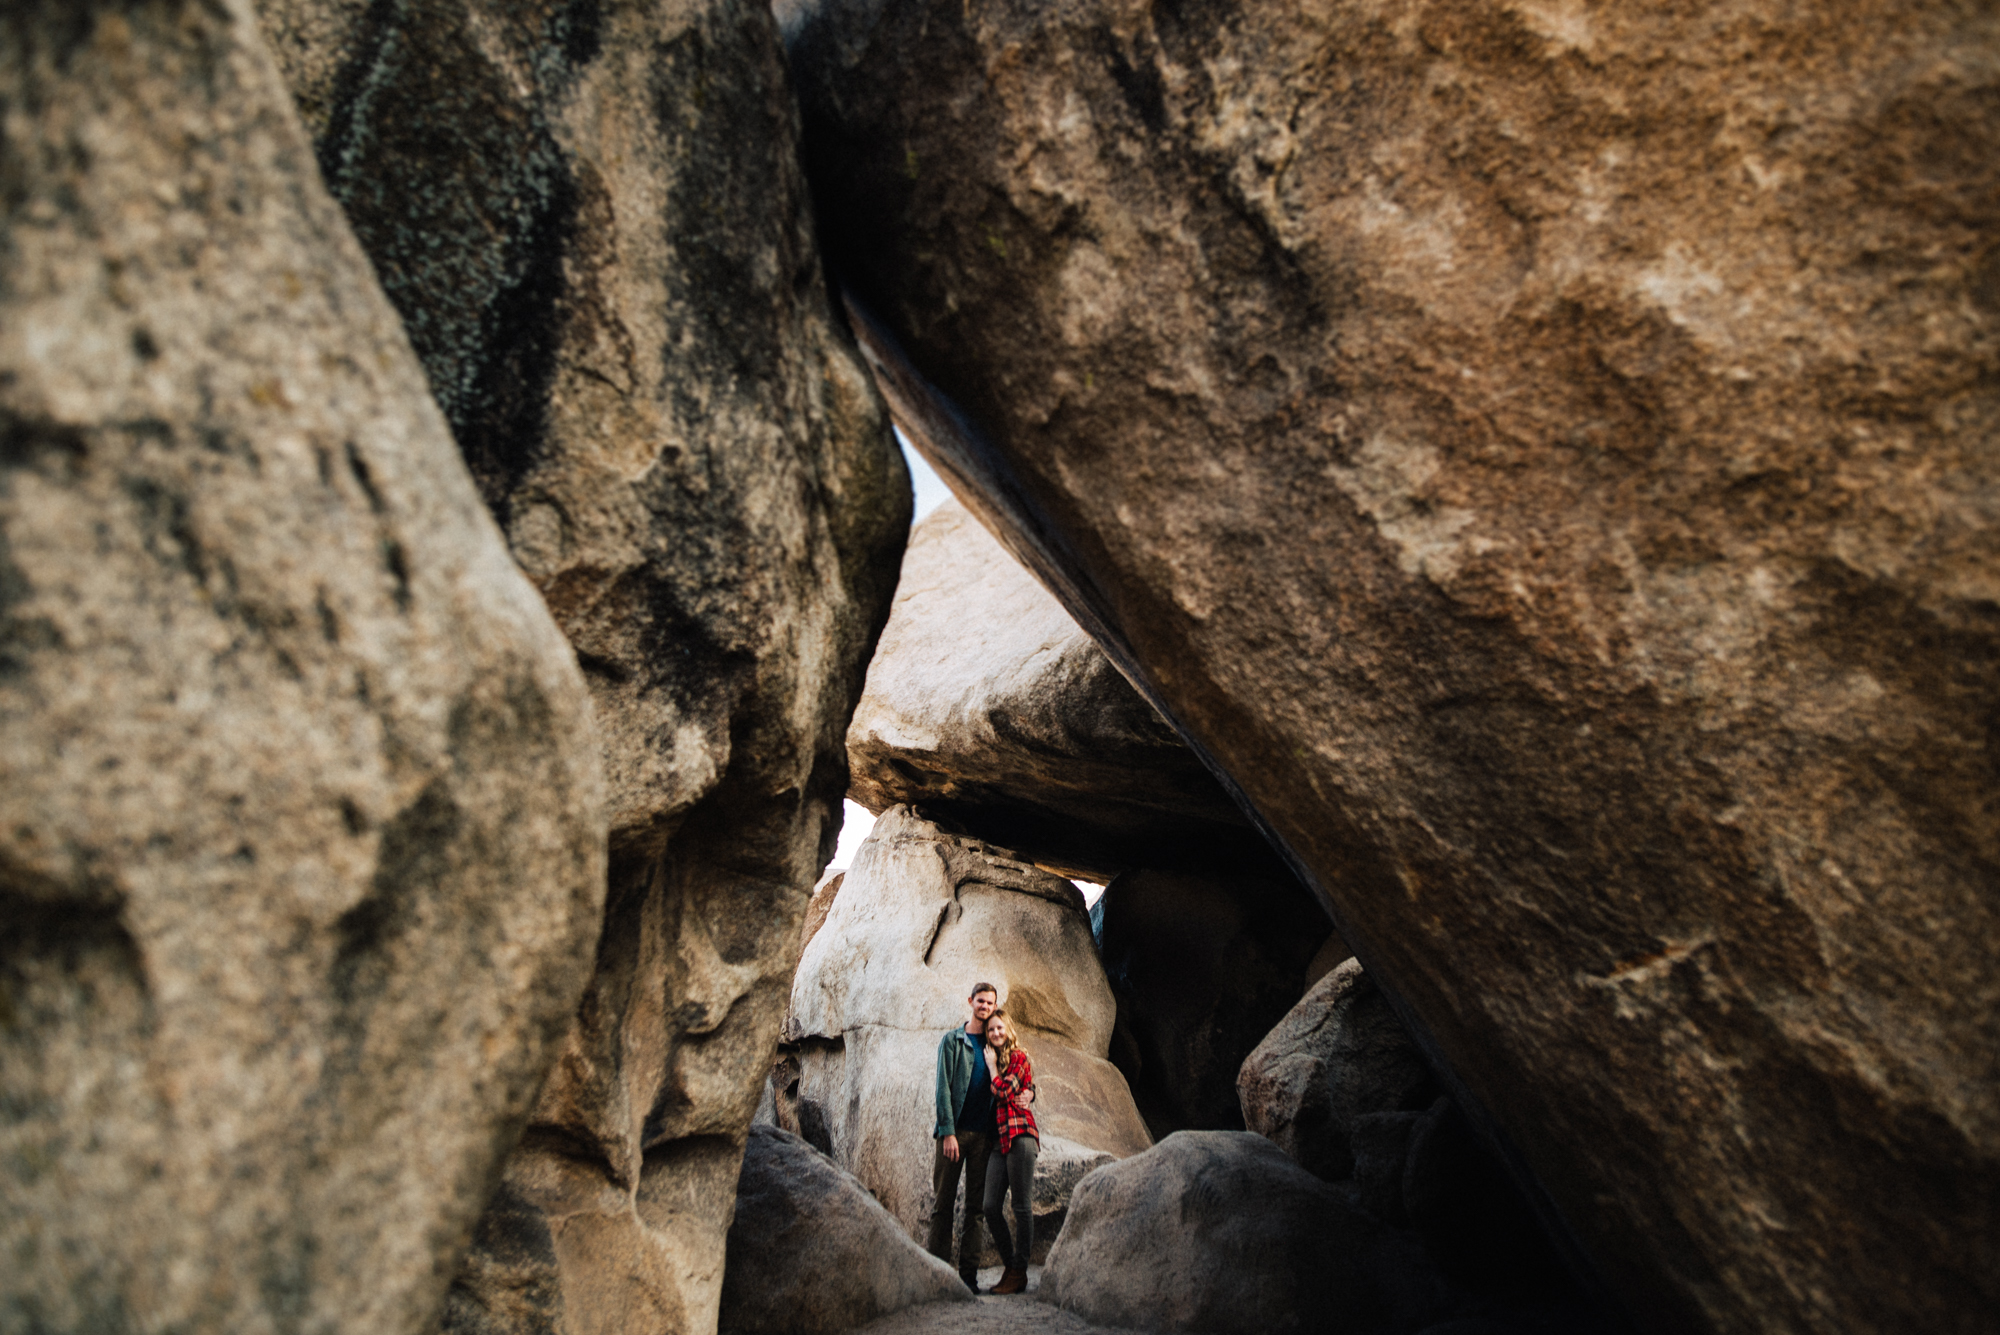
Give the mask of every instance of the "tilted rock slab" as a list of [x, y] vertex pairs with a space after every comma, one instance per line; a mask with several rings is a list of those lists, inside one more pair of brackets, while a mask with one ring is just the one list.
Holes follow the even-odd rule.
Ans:
[[1123, 1079], [1105, 1057], [1116, 1010], [1094, 948], [1081, 895], [1072, 884], [975, 840], [949, 835], [902, 806], [883, 813], [846, 874], [840, 893], [799, 960], [786, 1036], [799, 1044], [798, 1120], [826, 1127], [836, 1160], [855, 1174], [918, 1241], [924, 1239], [931, 1212], [936, 1051], [943, 1033], [966, 1019], [965, 997], [979, 981], [994, 983], [1033, 1061], [1038, 1091], [1033, 1107], [1043, 1134], [1036, 1185], [1037, 1248], [1051, 1241], [1076, 1181], [1098, 1165], [1145, 1149], [1151, 1142]]
[[951, 1266], [924, 1251], [854, 1177], [797, 1136], [776, 1127], [751, 1127], [731, 1226], [719, 1320], [721, 1335], [837, 1335], [887, 1314], [925, 1303], [973, 1300]]
[[262, 7], [331, 184], [402, 314], [467, 460], [513, 551], [578, 651], [601, 720], [612, 811], [609, 905], [595, 979], [446, 1317], [449, 1330], [703, 1331], [712, 1326], [741, 1148], [782, 1016], [802, 911], [841, 813], [844, 729], [887, 605], [908, 520], [907, 482], [872, 385], [827, 307], [794, 145], [794, 114], [770, 14], [751, 0], [531, 7], [476, 0], [409, 6], [263, 0]]
[[0, 1329], [417, 1332], [428, 1328], [588, 979], [605, 886], [603, 786], [587, 695], [568, 647], [508, 555], [467, 474], [394, 314], [319, 177], [305, 136], [246, 4], [29, 0], [0, 18], [0, 442], [0, 1221]]
[[1326, 1331], [1371, 1335], [1410, 1331], [1452, 1313], [1453, 1296], [1414, 1238], [1389, 1227], [1356, 1206], [1342, 1190], [1314, 1178], [1263, 1137], [1242, 1131], [1181, 1131], [1134, 1157], [1098, 1170], [1077, 1187], [1063, 1233], [1048, 1257], [1037, 1297], [1099, 1325], [1210, 1335], [1298, 1335]]
[[1373, 1114], [1422, 1112], [1434, 1095], [1431, 1072], [1385, 998], [1356, 960], [1348, 959], [1319, 981], [1242, 1062], [1235, 1086], [1247, 1129], [1267, 1137], [1314, 1175], [1330, 1180], [1350, 1177], [1356, 1164], [1352, 1141], [1359, 1118]]
[[1245, 1112], [1237, 1100], [1237, 1075], [1245, 1059], [1299, 1001], [1308, 967], [1330, 931], [1324, 912], [1295, 879], [1140, 869], [1125, 873], [1109, 884], [1098, 904], [1100, 954], [1119, 1009], [1110, 1057], [1120, 1067], [1155, 1138], [1187, 1129], [1245, 1129]]
[[1019, 0], [962, 8], [830, 0], [801, 9], [792, 46], [824, 236], [882, 329], [881, 366], [919, 443], [1195, 745], [1213, 755], [1318, 882], [1348, 939], [1491, 1134], [1512, 1141], [1610, 1283], [1651, 1330], [1781, 1333], [1984, 1330], [2000, 1301], [2000, 900], [1992, 892], [2000, 844], [1990, 723], [2000, 702], [1999, 455], [2000, 38], [1990, 9], [1948, 3], [1585, 8], [1456, 0], [1143, 8], [1092, 0], [1056, 12]]
[[911, 533], [890, 618], [868, 669], [867, 684], [847, 734], [852, 797], [876, 813], [903, 802], [1047, 865], [1104, 882], [1134, 866], [1268, 867], [1269, 876], [1291, 879], [1264, 839], [1204, 766], [1046, 589], [954, 499], [924, 518]]

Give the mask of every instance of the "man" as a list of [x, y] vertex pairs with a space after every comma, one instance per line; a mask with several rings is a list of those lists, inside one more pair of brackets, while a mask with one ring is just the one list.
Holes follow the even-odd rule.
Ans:
[[970, 1017], [962, 1027], [946, 1031], [939, 1044], [936, 1071], [933, 1181], [935, 1194], [926, 1250], [949, 1263], [953, 1226], [953, 1207], [962, 1169], [966, 1184], [958, 1270], [967, 1287], [978, 1293], [977, 1272], [982, 1245], [980, 1225], [988, 1155], [996, 1134], [989, 1070], [983, 1054], [986, 1023], [998, 1005], [997, 991], [991, 983], [979, 982], [968, 998]]

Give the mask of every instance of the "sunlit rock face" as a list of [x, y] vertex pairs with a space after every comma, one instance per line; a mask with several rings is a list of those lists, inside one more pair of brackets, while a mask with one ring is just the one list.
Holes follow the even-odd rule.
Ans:
[[332, 199], [247, 5], [29, 0], [0, 24], [0, 618], [0, 1330], [419, 1331], [431, 1328], [453, 1270], [562, 1039], [589, 973], [605, 893], [605, 813], [598, 739], [575, 660], [483, 508], [397, 319]]
[[876, 812], [903, 802], [1049, 866], [1102, 882], [1134, 866], [1259, 867], [1274, 877], [1289, 877], [1240, 807], [1050, 593], [958, 501], [948, 501], [915, 526], [894, 601], [847, 738], [853, 798]]
[[795, 115], [769, 11], [757, 3], [351, 5], [339, 0], [264, 0], [260, 7], [332, 187], [402, 316], [467, 462], [518, 560], [576, 649], [600, 718], [611, 808], [609, 896], [595, 978], [445, 1316], [454, 1331], [710, 1330], [744, 1136], [781, 1021], [802, 911], [837, 826], [845, 783], [842, 737], [890, 596], [909, 517], [907, 477], [864, 369], [826, 303], [795, 146]]
[[794, 1115], [920, 1241], [933, 1208], [931, 1179], [937, 1049], [944, 1034], [967, 1019], [966, 997], [980, 981], [994, 984], [1032, 1060], [1038, 1088], [1033, 1110], [1043, 1132], [1034, 1203], [1038, 1254], [1054, 1239], [1076, 1181], [1092, 1168], [1147, 1148], [1151, 1141], [1120, 1072], [1105, 1058], [1116, 1014], [1113, 999], [1098, 961], [1081, 895], [1072, 884], [981, 842], [948, 833], [899, 806], [881, 815], [799, 963], [786, 1030], [800, 1065]]
[[890, 6], [829, 0], [789, 20], [823, 234], [876, 327], [878, 358], [902, 417], [986, 519], [1193, 742], [1215, 757], [1316, 880], [1340, 927], [1489, 1137], [1505, 1142], [1642, 1328], [1677, 1331], [1975, 1331], [2000, 1304], [2000, 983], [1993, 756], [2000, 566], [1995, 554], [2000, 116], [1993, 14], [1950, 3], [1586, 8], [1441, 0], [1364, 4]]

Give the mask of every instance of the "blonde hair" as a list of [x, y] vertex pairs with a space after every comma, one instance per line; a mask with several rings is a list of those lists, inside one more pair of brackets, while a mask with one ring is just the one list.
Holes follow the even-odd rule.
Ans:
[[997, 1019], [1005, 1021], [1005, 1044], [995, 1048], [997, 1064], [1004, 1066], [1014, 1051], [1019, 1050], [1025, 1055], [1025, 1049], [1021, 1049], [1016, 1039], [1010, 1016], [1004, 1008], [996, 1008], [988, 1019], [989, 1033], [992, 1020]]

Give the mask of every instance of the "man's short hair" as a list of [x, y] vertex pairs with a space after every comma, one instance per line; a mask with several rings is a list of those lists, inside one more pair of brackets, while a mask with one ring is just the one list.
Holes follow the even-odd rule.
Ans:
[[994, 993], [997, 1001], [998, 989], [993, 983], [983, 981], [976, 984], [968, 995], [968, 1003], [984, 992]]

